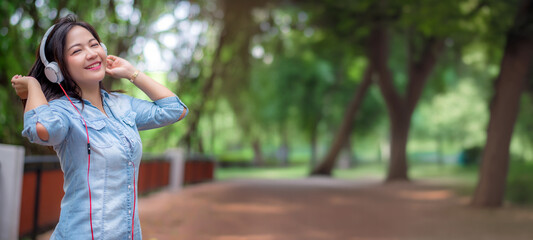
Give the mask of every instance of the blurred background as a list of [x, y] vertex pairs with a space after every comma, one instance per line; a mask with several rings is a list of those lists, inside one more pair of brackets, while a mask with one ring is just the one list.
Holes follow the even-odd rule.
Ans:
[[[533, 52], [532, 1], [512, 0], [452, 0], [448, 1], [418, 0], [387, 1], [281, 0], [276, 1], [242, 0], [169, 1], [155, 0], [52, 0], [1, 1], [0, 56], [0, 143], [25, 146], [27, 156], [55, 154], [22, 138], [23, 108], [10, 83], [12, 75], [27, 74], [36, 57], [36, 50], [43, 34], [57, 19], [71, 13], [94, 26], [112, 54], [121, 56], [174, 91], [191, 110], [185, 121], [163, 128], [141, 132], [145, 154], [157, 155], [171, 148], [183, 147], [189, 155], [207, 156], [216, 162], [215, 179], [244, 178], [302, 178], [311, 175], [331, 176], [341, 178], [376, 177], [388, 182], [430, 177], [448, 177], [465, 180], [474, 203], [483, 206], [501, 206], [503, 201], [526, 204], [533, 202], [533, 120], [533, 83], [530, 69]], [[136, 97], [149, 99], [126, 80], [106, 78], [103, 82], [108, 89], [121, 89]]]

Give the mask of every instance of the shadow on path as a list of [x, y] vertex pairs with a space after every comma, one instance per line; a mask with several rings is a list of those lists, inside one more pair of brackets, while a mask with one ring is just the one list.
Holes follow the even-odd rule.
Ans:
[[236, 180], [206, 184], [190, 187], [178, 194], [162, 192], [141, 200], [140, 204], [143, 233], [146, 239], [168, 240], [172, 239], [195, 240], [207, 239], [220, 240], [337, 240], [400, 240], [433, 239], [438, 240], [487, 239], [533, 239], [533, 209], [508, 208], [494, 210], [476, 209], [467, 206], [468, 199], [457, 196], [449, 185], [433, 182], [421, 182], [386, 184], [376, 180], [343, 180], [324, 178], [310, 178], [295, 180]]
[[494, 240], [498, 239], [527, 240], [533, 239], [533, 209], [510, 207], [493, 210], [471, 208], [467, 206], [468, 199], [454, 194], [453, 184], [433, 181], [417, 181], [409, 183], [382, 184], [379, 180], [344, 180], [324, 178], [311, 178], [294, 180], [235, 180], [210, 183], [191, 186], [178, 193], [162, 191], [140, 199], [139, 208], [144, 240], [301, 240], [420, 240], [424, 239], [439, 240], [468, 240], [473, 239]]

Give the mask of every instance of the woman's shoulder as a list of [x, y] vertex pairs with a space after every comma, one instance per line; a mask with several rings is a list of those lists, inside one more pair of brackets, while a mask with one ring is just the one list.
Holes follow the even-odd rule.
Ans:
[[108, 93], [109, 97], [117, 99], [127, 98], [130, 97], [130, 96], [126, 94], [122, 91], [111, 91], [109, 92]]
[[[64, 96], [62, 97], [51, 100], [48, 102], [49, 106], [53, 109], [64, 109], [69, 110], [67, 109], [72, 108], [72, 105], [68, 99]], [[80, 101], [76, 99], [72, 99], [73, 103], [76, 104], [80, 102]]]
[[109, 99], [110, 100], [117, 103], [130, 103], [132, 97], [122, 92], [109, 92], [107, 95]]
[[107, 98], [107, 102], [112, 109], [121, 115], [122, 115], [128, 112], [132, 111], [132, 100], [131, 102], [132, 97], [128, 95], [121, 92], [108, 92], [110, 93], [104, 95], [104, 98]]
[[[51, 100], [48, 104], [53, 111], [57, 113], [61, 113], [70, 116], [78, 116], [78, 111], [82, 111], [84, 107], [81, 101], [77, 99], [75, 99], [71, 97], [70, 100], [67, 97], [63, 96], [62, 97], [55, 99]], [[76, 108], [73, 107], [74, 104]]]

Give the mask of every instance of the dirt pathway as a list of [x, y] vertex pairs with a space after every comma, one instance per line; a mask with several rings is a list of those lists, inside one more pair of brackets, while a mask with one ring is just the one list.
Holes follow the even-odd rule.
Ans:
[[455, 195], [449, 184], [425, 181], [397, 184], [384, 184], [376, 180], [344, 180], [321, 178], [311, 178], [296, 180], [236, 180], [203, 184], [188, 187], [180, 193], [174, 193], [163, 191], [140, 199], [139, 207], [144, 240], [331, 240], [469, 240], [473, 239], [488, 240], [498, 239], [529, 240], [533, 239], [533, 209], [527, 208], [507, 207], [495, 210], [475, 209], [467, 206], [468, 199]]

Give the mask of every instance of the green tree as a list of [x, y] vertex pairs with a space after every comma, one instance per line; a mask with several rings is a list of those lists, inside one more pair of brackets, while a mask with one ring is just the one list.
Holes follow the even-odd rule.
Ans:
[[[10, 81], [11, 77], [16, 74], [27, 74], [33, 62], [37, 59], [36, 50], [44, 33], [57, 19], [70, 13], [76, 14], [80, 20], [88, 22], [95, 26], [101, 37], [108, 47], [110, 54], [125, 56], [137, 35], [146, 34], [147, 28], [169, 4], [171, 1], [154, 1], [140, 0], [132, 2], [117, 2], [110, 0], [107, 4], [103, 4], [99, 1], [69, 1], [55, 0], [50, 2], [37, 1], [30, 3], [15, 1], [3, 1], [1, 10], [2, 27], [0, 33], [0, 50], [3, 57], [0, 61], [0, 92], [2, 96], [0, 108], [0, 142], [12, 144], [23, 144], [26, 148], [26, 154], [50, 153], [48, 149], [31, 144], [20, 137], [20, 132], [22, 128], [22, 106], [11, 86]], [[111, 88], [115, 80], [109, 79], [104, 82], [107, 87]]]
[[495, 82], [495, 94], [491, 102], [490, 109], [491, 110], [489, 124], [487, 132], [487, 141], [483, 153], [482, 163], [480, 169], [480, 177], [472, 202], [473, 206], [494, 207], [498, 207], [502, 205], [505, 191], [506, 181], [509, 163], [509, 148], [514, 126], [519, 112], [520, 100], [521, 94], [525, 88], [526, 79], [528, 75], [533, 55], [533, 36], [531, 30], [533, 23], [533, 1], [529, 0], [523, 0], [517, 7], [517, 13], [514, 21], [506, 35], [506, 41], [504, 54], [501, 62], [500, 73]]

